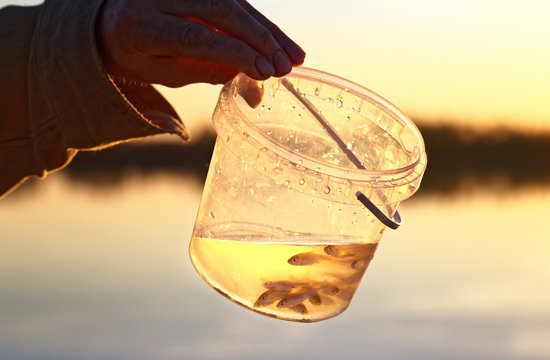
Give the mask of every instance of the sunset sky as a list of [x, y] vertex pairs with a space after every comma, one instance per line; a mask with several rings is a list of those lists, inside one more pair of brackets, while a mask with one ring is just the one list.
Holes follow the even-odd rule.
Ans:
[[[550, 2], [541, 0], [477, 0], [443, 1], [430, 0], [406, 1], [305, 0], [297, 1], [252, 0], [250, 2], [276, 23], [307, 51], [305, 66], [333, 73], [358, 83], [378, 93], [392, 102], [414, 119], [440, 122], [451, 121], [467, 124], [485, 125], [502, 124], [523, 128], [550, 129], [550, 28], [547, 24]], [[208, 125], [221, 86], [194, 85], [179, 89], [163, 89], [193, 133]], [[21, 4], [36, 3], [40, 1], [17, 1]], [[0, 6], [11, 1], [0, 0]]]

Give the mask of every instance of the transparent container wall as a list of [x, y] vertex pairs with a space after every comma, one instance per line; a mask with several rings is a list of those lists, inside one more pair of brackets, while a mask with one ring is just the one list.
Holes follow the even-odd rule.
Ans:
[[[213, 119], [218, 135], [190, 247], [191, 258], [199, 273], [209, 284], [235, 302], [266, 315], [297, 321], [315, 321], [336, 315], [347, 307], [385, 229], [384, 225], [357, 200], [355, 193], [361, 191], [384, 212], [391, 217], [400, 202], [414, 193], [419, 185], [426, 163], [423, 141], [416, 127], [389, 103], [360, 86], [330, 75], [306, 69], [296, 69], [283, 80], [274, 78], [260, 84], [241, 74], [223, 88]], [[361, 161], [367, 169], [357, 169], [311, 112], [281, 82], [286, 80], [323, 115], [347, 146]]]

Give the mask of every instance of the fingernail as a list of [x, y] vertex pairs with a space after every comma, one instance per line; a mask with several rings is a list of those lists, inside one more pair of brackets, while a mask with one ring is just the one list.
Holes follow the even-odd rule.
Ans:
[[285, 74], [291, 71], [292, 67], [292, 65], [284, 53], [280, 50], [278, 50], [275, 54], [273, 60], [273, 62], [278, 73], [285, 73]]
[[260, 74], [266, 78], [271, 77], [275, 72], [275, 70], [271, 64], [261, 56], [257, 56], [255, 63], [256, 68]]
[[297, 45], [293, 43], [289, 43], [284, 46], [284, 49], [293, 63], [297, 65], [301, 65], [304, 62], [306, 53]]

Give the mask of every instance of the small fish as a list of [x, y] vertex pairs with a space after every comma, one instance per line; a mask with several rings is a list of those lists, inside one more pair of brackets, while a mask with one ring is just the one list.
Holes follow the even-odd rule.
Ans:
[[284, 297], [288, 295], [289, 291], [290, 290], [282, 289], [269, 289], [260, 295], [256, 302], [255, 301], [254, 307], [263, 307], [267, 306]]
[[315, 306], [319, 306], [323, 303], [322, 302], [321, 298], [319, 294], [315, 294], [309, 298], [309, 302], [313, 305]]
[[338, 283], [340, 286], [345, 285], [354, 285], [358, 283], [362, 278], [364, 274], [364, 271], [360, 271], [355, 274], [351, 276], [346, 278], [342, 278]]
[[289, 308], [291, 310], [298, 313], [303, 315], [308, 314], [308, 311], [305, 305], [303, 304], [300, 304], [293, 306]]
[[326, 296], [320, 296], [321, 302], [323, 305], [328, 306], [329, 306], [334, 304], [334, 302], [330, 297]]
[[305, 266], [312, 265], [317, 263], [325, 257], [324, 255], [310, 252], [306, 252], [308, 253], [302, 253], [295, 255], [288, 259], [288, 263], [291, 265], [298, 266]]
[[340, 291], [338, 287], [334, 286], [326, 286], [319, 291], [323, 294], [325, 294], [331, 296], [335, 295]]
[[353, 291], [345, 290], [340, 292], [337, 295], [337, 297], [345, 301], [350, 301], [352, 298], [354, 294], [354, 292]]
[[274, 282], [268, 282], [264, 283], [264, 287], [270, 289], [289, 290], [294, 288], [300, 286], [306, 285], [306, 283], [302, 283], [286, 281], [278, 281]]
[[360, 260], [355, 260], [357, 261], [353, 261], [351, 265], [352, 268], [357, 270], [358, 269], [365, 268], [367, 267], [370, 261]]
[[286, 297], [277, 303], [277, 307], [282, 308], [289, 308], [299, 304], [317, 294], [318, 289], [311, 289], [306, 291], [292, 294]]
[[368, 256], [373, 256], [377, 246], [377, 244], [366, 244], [362, 245], [329, 245], [324, 247], [325, 253], [331, 256], [339, 258], [348, 258], [352, 257], [356, 259], [370, 257]]

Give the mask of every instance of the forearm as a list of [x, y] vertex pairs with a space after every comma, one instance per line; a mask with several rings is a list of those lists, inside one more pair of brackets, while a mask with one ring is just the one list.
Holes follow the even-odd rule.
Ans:
[[[150, 86], [126, 84], [118, 86], [109, 78], [98, 55], [95, 40], [95, 24], [102, 0], [50, 0], [41, 6], [22, 8], [11, 7], [0, 10], [0, 66], [0, 196], [30, 175], [43, 176], [66, 165], [79, 149], [101, 148], [128, 139], [169, 132], [187, 138], [187, 133], [171, 106]], [[162, 120], [153, 122], [146, 116]], [[147, 114], [162, 114], [154, 117]]]

